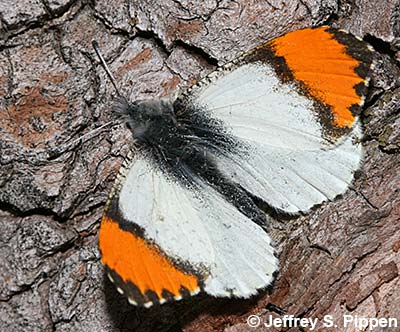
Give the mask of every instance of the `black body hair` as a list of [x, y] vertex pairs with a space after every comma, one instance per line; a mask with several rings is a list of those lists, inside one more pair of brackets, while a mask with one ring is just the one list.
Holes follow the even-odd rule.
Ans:
[[115, 110], [124, 117], [128, 127], [131, 131], [137, 145], [139, 145], [144, 157], [148, 158], [154, 167], [159, 168], [166, 176], [171, 176], [185, 186], [198, 191], [200, 182], [206, 183], [216, 190], [245, 215], [258, 224], [264, 226], [266, 225], [266, 218], [264, 214], [256, 205], [244, 189], [224, 176], [218, 168], [214, 160], [214, 155], [231, 153], [237, 150], [238, 143], [227, 133], [222, 124], [215, 120], [207, 117], [204, 112], [193, 109], [177, 100], [164, 99], [144, 101], [137, 101], [130, 103], [125, 99], [120, 98], [117, 102]]

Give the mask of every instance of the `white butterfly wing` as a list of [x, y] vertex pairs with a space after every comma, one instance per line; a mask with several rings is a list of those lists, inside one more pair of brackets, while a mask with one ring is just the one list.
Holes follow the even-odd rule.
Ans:
[[321, 134], [321, 127], [312, 113], [313, 103], [309, 98], [299, 95], [294, 83], [283, 85], [272, 68], [268, 64], [252, 63], [240, 66], [231, 71], [214, 73], [216, 76], [209, 85], [202, 85], [192, 92], [191, 102], [194, 103], [195, 109], [206, 112], [213, 118], [221, 121], [226, 128], [228, 133], [245, 141], [263, 143], [275, 148], [298, 149], [317, 149], [328, 142]]
[[[228, 202], [217, 191], [199, 181], [197, 189], [187, 186], [153, 166], [146, 158], [137, 153], [127, 173], [119, 192], [113, 199], [118, 204], [118, 214], [112, 218], [120, 223], [134, 225], [144, 231], [140, 236], [150, 245], [161, 250], [160, 252], [179, 270], [198, 277], [198, 286], [210, 295], [225, 297], [235, 296], [247, 298], [272, 282], [272, 275], [277, 269], [278, 262], [274, 254], [270, 239], [267, 233]], [[184, 280], [168, 280], [167, 276], [157, 279], [162, 273], [160, 265], [147, 264], [148, 258], [146, 252], [137, 252], [136, 255], [144, 255], [141, 259], [142, 264], [146, 264], [147, 275], [134, 276], [139, 279], [154, 280], [147, 285], [149, 290], [164, 288], [165, 290], [180, 289], [182, 285], [172, 285], [181, 282], [184, 286]], [[144, 290], [139, 297], [129, 293], [129, 286], [125, 291], [132, 301], [143, 304], [151, 303], [154, 299], [148, 298]], [[161, 303], [167, 300], [160, 295], [158, 299]], [[188, 289], [195, 293], [198, 289]], [[122, 290], [125, 285], [118, 285]], [[174, 294], [177, 299], [180, 294]]]
[[193, 88], [185, 98], [193, 107], [196, 112], [203, 113], [222, 124], [226, 134], [238, 143], [235, 151], [215, 156], [220, 171], [233, 181], [237, 183], [272, 206], [288, 213], [295, 213], [308, 210], [314, 205], [335, 197], [345, 191], [353, 179], [354, 171], [359, 168], [362, 157], [362, 146], [355, 140], [361, 137], [361, 128], [357, 124], [344, 138], [336, 140], [328, 135], [319, 118], [313, 99], [300, 93], [294, 82], [283, 84], [273, 68], [266, 63], [253, 62], [211, 75], [209, 84], [201, 84]]
[[272, 206], [288, 213], [295, 213], [308, 210], [313, 206], [328, 199], [332, 200], [338, 195], [346, 191], [354, 176], [354, 171], [359, 168], [362, 157], [362, 149], [361, 144], [352, 141], [361, 137], [360, 125], [357, 125], [352, 135], [338, 146], [328, 150], [321, 149], [317, 150], [295, 150], [298, 145], [294, 145], [289, 149], [272, 147], [267, 145], [254, 143], [248, 146], [247, 150], [241, 155], [220, 156], [218, 160], [219, 168], [233, 181], [237, 182], [247, 190]]
[[358, 142], [361, 136], [361, 127], [357, 123], [357, 117], [364, 102], [373, 61], [372, 49], [361, 40], [345, 32], [326, 27], [304, 29], [289, 33], [260, 46], [211, 74], [178, 98], [176, 104], [188, 109], [197, 116], [202, 115], [218, 122], [221, 130], [237, 144], [233, 149], [220, 148], [215, 157], [220, 170], [229, 178], [274, 207], [289, 213], [307, 211], [314, 205], [333, 198], [347, 189], [353, 178], [354, 172], [361, 166], [362, 148]]

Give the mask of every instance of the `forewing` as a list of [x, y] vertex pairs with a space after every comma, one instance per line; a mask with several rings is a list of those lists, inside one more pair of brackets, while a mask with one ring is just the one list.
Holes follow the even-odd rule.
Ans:
[[305, 212], [314, 205], [343, 193], [352, 181], [354, 171], [359, 168], [362, 157], [362, 150], [360, 145], [361, 129], [357, 122], [357, 117], [365, 98], [373, 56], [369, 46], [352, 35], [325, 27], [306, 29], [287, 34], [255, 49], [210, 75], [176, 100], [176, 109], [185, 109], [197, 116], [201, 114], [218, 122], [235, 146], [228, 150], [221, 149], [215, 153], [220, 170], [225, 175], [274, 207], [289, 213]]
[[99, 243], [103, 261], [118, 289], [128, 297], [131, 303], [148, 306], [196, 293], [201, 289], [210, 295], [248, 297], [271, 282], [273, 273], [277, 268], [277, 260], [274, 255], [268, 234], [229, 203], [216, 191], [199, 180], [195, 185], [188, 185], [176, 179], [153, 164], [148, 156], [139, 152], [135, 156], [131, 164], [124, 169], [111, 198], [101, 224]]

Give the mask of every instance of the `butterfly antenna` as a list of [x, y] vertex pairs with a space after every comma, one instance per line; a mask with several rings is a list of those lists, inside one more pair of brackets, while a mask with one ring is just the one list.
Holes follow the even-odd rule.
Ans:
[[88, 141], [97, 136], [102, 132], [104, 128], [115, 125], [117, 125], [120, 123], [115, 123], [114, 121], [110, 121], [103, 125], [90, 131], [87, 133], [71, 141], [51, 149], [49, 149], [48, 154], [48, 158], [49, 160], [54, 159], [61, 155], [74, 149], [80, 144], [82, 144]]
[[117, 93], [118, 97], [122, 97], [115, 79], [110, 70], [101, 52], [97, 41], [93, 40], [92, 43], [92, 45], [99, 59], [107, 74], [115, 89]]

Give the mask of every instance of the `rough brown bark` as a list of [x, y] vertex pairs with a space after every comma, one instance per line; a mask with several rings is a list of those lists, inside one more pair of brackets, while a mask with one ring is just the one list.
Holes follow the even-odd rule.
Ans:
[[[292, 0], [248, 1], [209, 0], [200, 2], [183, 0], [139, 1], [1, 0], [0, 8], [0, 331], [221, 331], [230, 332], [264, 330], [248, 328], [246, 318], [251, 314], [278, 316], [285, 313], [301, 317], [321, 317], [328, 313], [340, 321], [344, 313], [367, 317], [394, 317], [400, 320], [400, 225], [399, 221], [400, 209], [400, 71], [400, 0]], [[365, 162], [351, 189], [342, 197], [314, 209], [310, 214], [289, 220], [273, 219], [272, 235], [280, 254], [280, 272], [272, 289], [249, 301], [215, 300], [200, 296], [185, 302], [163, 306], [160, 310], [139, 310], [127, 304], [104, 278], [97, 247], [97, 230], [107, 194], [129, 145], [129, 135], [123, 127], [116, 127], [59, 155], [48, 152], [113, 119], [110, 109], [113, 91], [91, 50], [91, 39], [97, 39], [124, 93], [134, 99], [165, 95], [190, 84], [214, 68], [256, 45], [291, 30], [326, 23], [349, 30], [371, 42], [379, 53], [379, 60], [372, 82], [373, 87], [362, 120], [365, 127]]]

